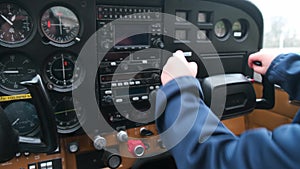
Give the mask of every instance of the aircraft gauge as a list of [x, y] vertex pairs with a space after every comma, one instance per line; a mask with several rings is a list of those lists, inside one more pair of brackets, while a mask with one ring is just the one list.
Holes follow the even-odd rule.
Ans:
[[41, 19], [41, 29], [47, 40], [50, 44], [61, 47], [73, 45], [76, 41], [80, 41], [79, 35], [80, 31], [80, 23], [78, 18], [74, 12], [70, 9], [62, 6], [53, 6], [45, 11], [42, 16]]
[[51, 56], [48, 58], [44, 67], [44, 72], [46, 80], [47, 85], [50, 90], [53, 90], [61, 92], [67, 92], [78, 87], [82, 81], [85, 75], [85, 74], [82, 67], [79, 63], [76, 62], [77, 58], [74, 54], [63, 52], [61, 52]]
[[0, 6], [0, 45], [7, 47], [18, 47], [29, 41], [31, 36], [33, 32], [34, 25], [32, 17], [29, 14], [25, 9], [14, 3], [1, 3]]

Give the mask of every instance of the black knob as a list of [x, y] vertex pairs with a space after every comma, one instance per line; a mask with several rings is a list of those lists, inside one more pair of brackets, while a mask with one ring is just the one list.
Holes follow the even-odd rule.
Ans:
[[116, 154], [114, 154], [110, 152], [105, 151], [102, 158], [103, 161], [105, 166], [111, 168], [111, 169], [115, 169], [119, 167], [121, 165], [122, 161], [122, 160], [121, 156], [120, 156]]
[[109, 96], [104, 96], [104, 102], [108, 103], [112, 103], [113, 99], [112, 100], [112, 96], [108, 95]]
[[140, 135], [143, 136], [151, 136], [155, 134], [151, 131], [143, 127], [140, 129]]
[[155, 82], [160, 82], [160, 75], [158, 73], [154, 73], [150, 76], [152, 76], [152, 80]]
[[159, 37], [158, 39], [154, 40], [153, 43], [154, 46], [159, 48], [163, 49], [165, 46], [163, 42]]

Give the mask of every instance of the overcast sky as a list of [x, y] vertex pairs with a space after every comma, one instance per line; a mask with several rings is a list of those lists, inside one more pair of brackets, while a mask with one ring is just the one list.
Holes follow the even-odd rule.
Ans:
[[[249, 0], [252, 1], [260, 9], [263, 15], [265, 22], [265, 24], [268, 24], [268, 20], [272, 17], [279, 16], [279, 17], [283, 17], [286, 21], [287, 25], [282, 25], [288, 27], [286, 28], [296, 29], [300, 31], [300, 25], [299, 18], [300, 16], [299, 11], [300, 9], [298, 4], [300, 0], [283, 0], [285, 1], [279, 0]], [[269, 25], [265, 25], [265, 29], [270, 29]], [[267, 31], [269, 30], [264, 30]]]

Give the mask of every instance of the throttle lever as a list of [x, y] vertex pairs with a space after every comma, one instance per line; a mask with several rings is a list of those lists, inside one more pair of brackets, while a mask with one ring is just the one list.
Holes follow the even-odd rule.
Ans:
[[263, 94], [262, 98], [256, 99], [256, 109], [270, 109], [274, 107], [275, 101], [275, 89], [274, 84], [270, 83], [266, 76], [262, 76]]
[[[263, 97], [258, 99], [256, 99], [256, 109], [270, 109], [274, 107], [275, 101], [275, 89], [274, 84], [270, 83], [266, 76], [264, 76], [262, 75], [263, 94]], [[257, 66], [262, 66], [262, 62], [258, 61], [254, 61], [253, 64], [255, 64]]]

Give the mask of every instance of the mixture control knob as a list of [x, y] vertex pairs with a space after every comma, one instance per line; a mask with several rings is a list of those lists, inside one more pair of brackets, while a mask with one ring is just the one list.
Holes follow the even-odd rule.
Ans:
[[128, 143], [128, 150], [129, 152], [137, 157], [139, 157], [143, 156], [145, 151], [146, 147], [142, 141], [140, 140], [129, 140]]
[[100, 150], [102, 150], [106, 145], [106, 139], [105, 138], [100, 136], [101, 135], [98, 135], [94, 137], [93, 144], [95, 148], [95, 149]]
[[154, 46], [162, 49], [165, 47], [164, 42], [159, 38], [155, 40], [154, 39], [153, 44]]
[[128, 136], [127, 132], [126, 132], [122, 130], [118, 132], [117, 135], [117, 139], [121, 142], [127, 142], [128, 140]]

